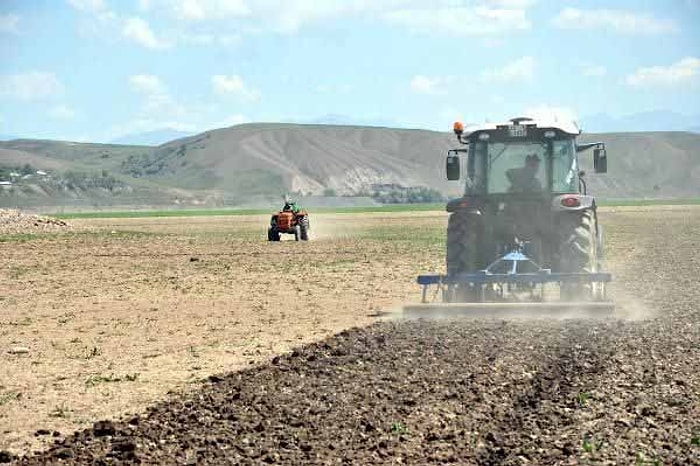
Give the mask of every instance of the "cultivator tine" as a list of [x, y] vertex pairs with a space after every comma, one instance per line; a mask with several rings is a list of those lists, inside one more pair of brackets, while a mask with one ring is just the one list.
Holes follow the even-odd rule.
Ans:
[[514, 302], [484, 302], [482, 303], [447, 303], [411, 304], [403, 307], [403, 316], [411, 318], [436, 318], [467, 317], [481, 318], [486, 317], [498, 318], [513, 317], [525, 317], [532, 318], [543, 317], [576, 318], [601, 318], [611, 316], [616, 308], [612, 302], [524, 302], [520, 303]]

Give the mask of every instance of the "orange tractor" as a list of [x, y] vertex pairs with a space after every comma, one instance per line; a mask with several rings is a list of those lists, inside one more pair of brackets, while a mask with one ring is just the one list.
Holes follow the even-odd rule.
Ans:
[[310, 227], [309, 217], [307, 212], [303, 210], [292, 208], [286, 204], [284, 208], [271, 216], [270, 225], [268, 231], [268, 241], [280, 241], [282, 234], [293, 234], [296, 242], [300, 240], [305, 241], [309, 239], [308, 234]]

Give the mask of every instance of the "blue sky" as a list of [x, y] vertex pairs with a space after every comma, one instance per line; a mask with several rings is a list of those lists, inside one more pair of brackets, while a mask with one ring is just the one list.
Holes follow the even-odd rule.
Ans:
[[195, 132], [247, 122], [333, 122], [448, 130], [455, 119], [478, 122], [526, 114], [572, 115], [581, 119], [601, 113], [614, 118], [647, 111], [669, 111], [688, 116], [700, 115], [700, 0], [635, 1], [447, 0], [0, 0], [0, 134], [84, 141], [105, 142], [124, 135], [166, 128]]

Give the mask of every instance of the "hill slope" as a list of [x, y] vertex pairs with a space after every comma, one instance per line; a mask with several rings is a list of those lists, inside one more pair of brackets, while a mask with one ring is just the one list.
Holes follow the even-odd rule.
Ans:
[[185, 132], [172, 129], [163, 129], [148, 132], [124, 135], [109, 142], [113, 144], [157, 146], [177, 139], [187, 137], [192, 135], [192, 133]]
[[[0, 142], [0, 175], [24, 167], [49, 172], [42, 177], [33, 176], [0, 188], [0, 206], [45, 205], [107, 205], [138, 206], [183, 204], [240, 205], [255, 200], [278, 199], [281, 194], [289, 192], [318, 195], [331, 192], [343, 195], [354, 195], [372, 191], [378, 185], [433, 188], [450, 195], [459, 195], [461, 185], [444, 179], [444, 156], [447, 150], [458, 145], [452, 134], [429, 131], [350, 126], [274, 124], [247, 124], [207, 132], [155, 147], [110, 145], [28, 140]], [[581, 154], [590, 190], [602, 198], [657, 197], [700, 197], [700, 134], [678, 132], [583, 134], [581, 142], [605, 141], [608, 149], [609, 174], [594, 175], [591, 167], [591, 152]]]
[[603, 175], [594, 175], [592, 168], [592, 153], [585, 151], [582, 155], [583, 166], [589, 174], [589, 186], [591, 191], [604, 198], [635, 198], [649, 197], [653, 198], [700, 197], [700, 134], [681, 132], [649, 132], [645, 133], [618, 133], [582, 135], [581, 142], [606, 141], [608, 157], [608, 173]]
[[[426, 131], [345, 126], [252, 124], [214, 131], [161, 146], [153, 153], [154, 163], [161, 166], [158, 176], [168, 177], [176, 173], [185, 186], [203, 189], [212, 186], [239, 191], [262, 173], [273, 173], [281, 177], [284, 190], [318, 193], [329, 187], [343, 194], [352, 194], [368, 188], [373, 184], [401, 184], [407, 186], [447, 186], [442, 171], [444, 152], [453, 144], [449, 134]], [[280, 186], [270, 186], [276, 191]]]

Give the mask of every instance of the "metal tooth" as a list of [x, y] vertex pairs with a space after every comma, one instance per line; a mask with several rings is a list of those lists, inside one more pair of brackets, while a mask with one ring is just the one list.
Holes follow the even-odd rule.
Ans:
[[476, 318], [489, 317], [494, 318], [517, 317], [528, 317], [532, 318], [541, 317], [582, 318], [603, 318], [611, 316], [615, 310], [614, 304], [609, 302], [525, 302], [521, 303], [511, 302], [500, 303], [490, 302], [488, 303], [450, 303], [428, 304], [416, 304], [404, 306], [402, 314], [406, 317], [425, 318], [440, 317], [472, 317]]

